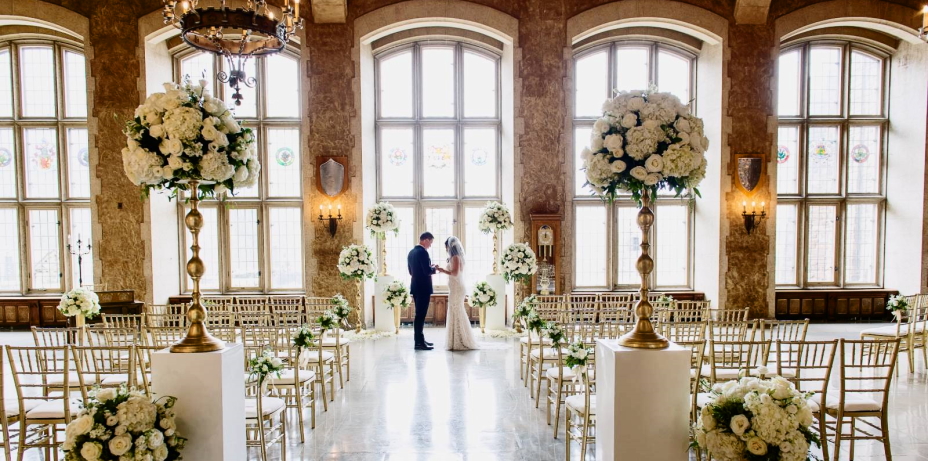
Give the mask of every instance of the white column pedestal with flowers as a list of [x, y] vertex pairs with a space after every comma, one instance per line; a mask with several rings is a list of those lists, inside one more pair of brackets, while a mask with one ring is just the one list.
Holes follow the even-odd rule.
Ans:
[[387, 289], [394, 281], [394, 277], [387, 275], [379, 275], [376, 281], [375, 288], [375, 331], [391, 332], [395, 331], [394, 314], [387, 301]]
[[506, 283], [504, 277], [498, 274], [487, 275], [486, 283], [496, 292], [496, 302], [492, 305], [486, 306], [485, 323], [486, 330], [506, 330]]

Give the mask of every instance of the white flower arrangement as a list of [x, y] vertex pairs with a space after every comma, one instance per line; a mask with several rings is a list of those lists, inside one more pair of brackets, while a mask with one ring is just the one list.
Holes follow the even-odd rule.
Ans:
[[471, 305], [478, 308], [485, 308], [491, 306], [495, 306], [497, 302], [497, 293], [487, 282], [483, 281], [477, 283], [469, 299]]
[[536, 256], [534, 252], [527, 243], [515, 243], [505, 248], [501, 256], [500, 263], [503, 275], [506, 281], [527, 281], [538, 269]]
[[65, 439], [61, 446], [67, 461], [115, 461], [136, 460], [169, 461], [181, 459], [181, 453], [187, 440], [177, 434], [174, 407], [177, 398], [165, 396], [153, 402], [141, 392], [124, 387], [97, 389], [91, 392], [79, 415], [66, 426]]
[[281, 359], [273, 355], [270, 350], [265, 350], [259, 355], [249, 360], [248, 365], [249, 379], [257, 381], [261, 385], [267, 376], [273, 374], [279, 378], [280, 374], [284, 367]]
[[508, 230], [513, 226], [513, 222], [511, 214], [508, 208], [503, 203], [492, 201], [487, 203], [485, 207], [478, 223], [478, 229], [485, 234]]
[[570, 368], [573, 369], [577, 367], [586, 367], [594, 353], [592, 348], [587, 347], [583, 342], [578, 341], [573, 343], [568, 346], [565, 361], [565, 365]]
[[313, 347], [316, 342], [316, 337], [308, 325], [304, 324], [295, 331], [291, 339], [291, 343], [295, 348], [302, 349]]
[[553, 321], [548, 321], [541, 331], [542, 335], [551, 340], [553, 347], [558, 347], [566, 341], [566, 334], [564, 329], [560, 325]]
[[353, 309], [347, 299], [340, 293], [331, 298], [331, 304], [332, 306], [329, 310], [336, 319], [338, 321], [344, 321]]
[[640, 203], [642, 195], [646, 193], [653, 197], [658, 189], [673, 190], [679, 196], [699, 196], [697, 187], [706, 175], [707, 162], [705, 155], [708, 145], [701, 119], [690, 114], [688, 105], [683, 105], [675, 95], [650, 90], [634, 90], [620, 93], [603, 104], [603, 116], [594, 123], [590, 146], [581, 152], [588, 185], [594, 193], [610, 201], [614, 200], [620, 190], [630, 192], [635, 200]]
[[538, 302], [536, 295], [529, 295], [528, 297], [524, 298], [522, 302], [518, 305], [514, 311], [512, 318], [514, 322], [524, 319], [528, 318], [535, 310]]
[[234, 193], [236, 189], [252, 186], [256, 183], [260, 170], [255, 143], [256, 139], [251, 129], [243, 127], [237, 122], [223, 101], [210, 95], [204, 88], [206, 82], [201, 80], [196, 86], [186, 80], [182, 86], [172, 83], [164, 83], [165, 92], [153, 93], [135, 111], [134, 118], [126, 122], [127, 147], [122, 149], [123, 167], [130, 181], [141, 188], [144, 197], [152, 190], [169, 189], [175, 195], [177, 190], [188, 190], [185, 180], [209, 181], [198, 188], [206, 197], [227, 191]]
[[339, 256], [337, 267], [342, 278], [348, 280], [362, 280], [366, 278], [373, 278], [376, 273], [376, 261], [370, 248], [365, 245], [353, 244], [343, 248]]
[[391, 283], [386, 287], [384, 292], [386, 296], [385, 300], [388, 308], [393, 309], [398, 309], [406, 308], [411, 304], [412, 300], [409, 290], [403, 282], [398, 280]]
[[317, 323], [323, 332], [333, 330], [337, 327], [337, 323], [338, 321], [335, 314], [331, 310], [327, 310], [322, 313], [317, 319]]
[[909, 308], [908, 300], [905, 296], [901, 295], [892, 295], [888, 300], [886, 304], [886, 310], [891, 311], [894, 315], [898, 312], [907, 312]]
[[368, 212], [366, 216], [366, 228], [370, 230], [372, 237], [382, 240], [386, 239], [386, 233], [391, 231], [398, 235], [400, 222], [396, 214], [394, 207], [388, 202], [379, 202], [372, 207]]
[[92, 318], [99, 314], [101, 309], [98, 296], [93, 291], [83, 288], [76, 288], [62, 295], [58, 309], [65, 317], [70, 317], [82, 315], [86, 318]]
[[695, 437], [694, 445], [703, 448], [714, 459], [721, 461], [739, 461], [749, 459], [792, 461], [805, 461], [815, 459], [809, 454], [811, 444], [821, 445], [817, 433], [809, 428], [813, 423], [813, 414], [807, 402], [808, 395], [801, 394], [787, 379], [778, 376], [768, 379], [749, 377], [714, 385], [710, 400], [702, 410], [694, 429]]

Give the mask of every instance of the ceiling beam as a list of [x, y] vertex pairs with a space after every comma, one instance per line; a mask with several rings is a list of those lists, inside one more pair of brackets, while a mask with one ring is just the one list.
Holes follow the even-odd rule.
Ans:
[[734, 16], [737, 24], [766, 24], [770, 4], [772, 0], [737, 0], [735, 7]]
[[312, 11], [314, 22], [318, 24], [333, 23], [345, 23], [347, 16], [347, 0], [312, 0]]

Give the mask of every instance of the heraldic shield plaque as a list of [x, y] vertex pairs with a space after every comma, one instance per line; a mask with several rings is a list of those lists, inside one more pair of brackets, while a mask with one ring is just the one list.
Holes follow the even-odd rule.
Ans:
[[316, 179], [317, 189], [324, 194], [333, 198], [339, 196], [347, 189], [348, 177], [348, 157], [317, 157]]

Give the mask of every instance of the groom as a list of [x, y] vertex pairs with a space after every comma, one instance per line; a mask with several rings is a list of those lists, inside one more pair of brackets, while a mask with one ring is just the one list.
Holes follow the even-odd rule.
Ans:
[[415, 305], [414, 333], [415, 343], [415, 350], [433, 350], [433, 344], [425, 341], [423, 331], [424, 323], [433, 290], [431, 275], [436, 274], [436, 266], [432, 265], [427, 251], [434, 241], [434, 236], [429, 232], [424, 232], [420, 237], [419, 244], [410, 251], [407, 258], [408, 270], [411, 276], [411, 284], [410, 289]]

